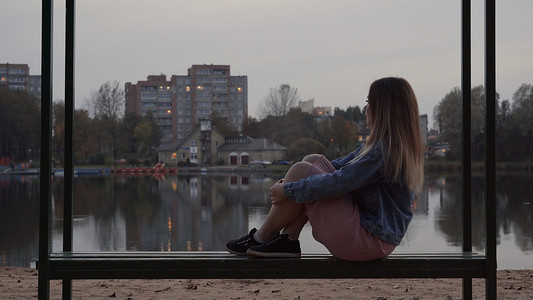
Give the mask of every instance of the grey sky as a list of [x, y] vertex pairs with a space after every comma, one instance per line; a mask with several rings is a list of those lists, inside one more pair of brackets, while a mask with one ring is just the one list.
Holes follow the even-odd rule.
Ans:
[[[122, 83], [143, 80], [150, 74], [181, 75], [193, 64], [229, 64], [233, 75], [247, 75], [249, 87], [249, 114], [256, 117], [258, 104], [272, 87], [287, 83], [299, 90], [303, 101], [314, 97], [315, 105], [346, 108], [351, 105], [363, 106], [369, 84], [382, 76], [401, 76], [410, 81], [418, 97], [421, 113], [432, 116], [433, 108], [451, 89], [460, 85], [460, 0], [337, 0], [329, 1], [307, 0], [199, 0], [195, 1], [167, 0], [136, 1], [132, 0], [78, 0], [76, 16], [76, 107], [83, 107], [85, 100], [107, 80], [117, 80]], [[512, 99], [512, 93], [523, 83], [533, 84], [533, 1], [528, 0], [497, 1], [497, 91], [503, 99]], [[28, 63], [32, 74], [40, 74], [40, 34], [41, 2], [37, 0], [0, 0], [0, 21], [1, 33], [0, 62]], [[55, 1], [54, 99], [63, 99], [64, 62], [64, 1]], [[473, 87], [483, 83], [483, 1], [473, 0]]]

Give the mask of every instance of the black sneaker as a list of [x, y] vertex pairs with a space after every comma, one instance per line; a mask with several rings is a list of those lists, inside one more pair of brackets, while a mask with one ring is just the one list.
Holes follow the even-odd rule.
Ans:
[[230, 240], [226, 245], [226, 250], [231, 253], [236, 255], [243, 256], [247, 255], [247, 251], [250, 247], [254, 246], [263, 245], [255, 240], [253, 236], [255, 232], [257, 232], [256, 228], [252, 228], [248, 234], [238, 239], [234, 240]]
[[278, 237], [271, 241], [266, 243], [251, 247], [248, 249], [247, 254], [259, 257], [266, 257], [289, 258], [296, 258], [301, 257], [301, 251], [300, 244], [298, 240], [294, 241], [289, 239], [287, 234], [279, 234]]

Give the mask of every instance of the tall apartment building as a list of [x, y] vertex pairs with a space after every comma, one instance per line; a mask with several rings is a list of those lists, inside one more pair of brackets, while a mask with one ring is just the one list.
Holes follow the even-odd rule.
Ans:
[[27, 64], [12, 64], [6, 63], [4, 64], [0, 64], [0, 87], [4, 86], [14, 90], [21, 90], [28, 91], [29, 81], [29, 68]]
[[175, 107], [173, 97], [173, 89], [169, 80], [168, 82], [165, 75], [149, 75], [146, 81], [138, 81], [137, 84], [127, 83], [125, 85], [126, 113], [133, 113], [144, 116], [151, 112], [156, 121], [162, 133], [161, 142], [163, 144], [170, 143], [173, 139], [173, 107]]
[[162, 130], [163, 135], [161, 145], [182, 141], [199, 125], [199, 120], [214, 116], [226, 119], [231, 125], [234, 130], [241, 131], [242, 123], [248, 113], [247, 76], [230, 76], [230, 65], [193, 65], [188, 71], [187, 75], [172, 75], [169, 82], [165, 75], [149, 76], [146, 81], [138, 81], [137, 84], [127, 83], [125, 87], [126, 103], [126, 112], [136, 113], [140, 115], [145, 115], [150, 111], [156, 116], [158, 124]]
[[26, 64], [11, 64], [8, 63], [4, 64], [0, 64], [0, 87], [3, 86], [13, 90], [22, 90], [26, 91], [37, 99], [41, 99], [41, 75], [30, 75], [29, 66]]
[[29, 93], [38, 99], [41, 99], [41, 90], [42, 82], [41, 75], [30, 75], [29, 78], [29, 82], [28, 89]]

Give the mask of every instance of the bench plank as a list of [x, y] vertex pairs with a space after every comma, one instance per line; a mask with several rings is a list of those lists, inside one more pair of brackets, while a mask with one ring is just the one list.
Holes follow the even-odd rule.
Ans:
[[385, 259], [365, 262], [353, 262], [337, 259], [328, 254], [316, 253], [304, 253], [301, 258], [261, 258], [239, 257], [223, 252], [206, 251], [208, 252], [65, 252], [51, 254], [49, 264], [51, 279], [102, 279], [106, 278], [123, 279], [215, 279], [219, 278], [238, 279], [310, 278], [476, 278], [485, 278], [487, 273], [486, 256], [472, 253], [452, 253], [448, 252], [438, 253], [401, 253], [392, 255]]

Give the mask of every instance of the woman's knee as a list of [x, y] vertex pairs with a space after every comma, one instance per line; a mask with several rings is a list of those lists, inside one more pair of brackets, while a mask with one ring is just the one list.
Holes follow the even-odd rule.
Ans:
[[304, 162], [308, 162], [312, 164], [313, 163], [321, 157], [321, 154], [308, 154], [310, 155], [306, 155], [302, 160]]
[[284, 180], [287, 182], [295, 181], [302, 178], [309, 176], [309, 174], [310, 170], [313, 165], [310, 163], [306, 161], [302, 161], [294, 164], [291, 167], [287, 173]]

